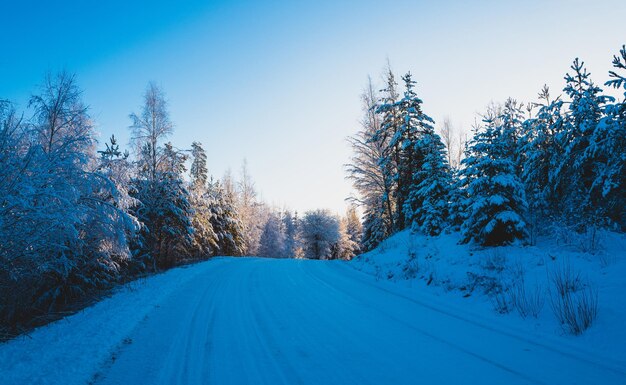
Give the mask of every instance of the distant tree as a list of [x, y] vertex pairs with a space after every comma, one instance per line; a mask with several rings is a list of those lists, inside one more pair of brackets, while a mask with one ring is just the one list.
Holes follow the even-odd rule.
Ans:
[[154, 181], [158, 179], [159, 164], [163, 159], [162, 151], [160, 143], [173, 132], [173, 125], [170, 119], [164, 92], [153, 82], [149, 83], [144, 95], [144, 104], [140, 114], [130, 113], [131, 124], [132, 141], [135, 145], [142, 174], [150, 181]]
[[245, 241], [244, 252], [247, 255], [257, 255], [258, 253], [261, 234], [268, 217], [269, 211], [263, 202], [258, 200], [257, 193], [253, 179], [249, 172], [247, 161], [244, 159], [241, 170], [240, 179], [237, 184], [237, 208], [244, 230], [244, 237]]
[[206, 152], [202, 146], [203, 145], [199, 142], [194, 141], [192, 144], [191, 155], [192, 161], [190, 171], [191, 187], [199, 189], [206, 189], [208, 179], [207, 160]]
[[345, 221], [346, 232], [350, 240], [353, 244], [352, 252], [356, 255], [362, 251], [361, 242], [363, 235], [363, 226], [359, 218], [356, 207], [353, 205], [351, 205], [346, 212]]
[[339, 223], [338, 219], [326, 210], [317, 210], [313, 211], [309, 211], [304, 215], [301, 228], [305, 258], [312, 259], [329, 259], [332, 257], [331, 250], [332, 246], [339, 240]]
[[300, 222], [297, 212], [292, 215], [290, 211], [286, 210], [282, 219], [285, 233], [285, 253], [287, 258], [303, 258], [302, 242], [300, 232]]
[[285, 242], [285, 232], [282, 219], [276, 212], [271, 212], [262, 232], [260, 240], [259, 250], [258, 255], [266, 257], [282, 258], [286, 257]]
[[458, 151], [458, 147], [456, 145], [456, 141], [454, 137], [455, 133], [454, 127], [449, 117], [445, 117], [443, 121], [440, 131], [440, 136], [442, 141], [445, 146], [446, 150], [447, 163], [453, 168], [458, 168], [459, 164], [455, 162], [457, 162], [458, 157], [455, 151]]
[[208, 185], [209, 204], [211, 211], [211, 217], [210, 221], [213, 229], [217, 237], [217, 249], [214, 255], [235, 256], [243, 255], [244, 251], [244, 238], [243, 227], [239, 218], [234, 200], [234, 196], [230, 195], [222, 186], [218, 180], [214, 182], [211, 180]]
[[348, 231], [347, 226], [347, 222], [346, 218], [339, 218], [338, 238], [336, 242], [331, 245], [331, 259], [336, 259], [349, 260], [353, 258], [356, 254], [358, 250], [359, 246], [357, 242], [353, 241]]

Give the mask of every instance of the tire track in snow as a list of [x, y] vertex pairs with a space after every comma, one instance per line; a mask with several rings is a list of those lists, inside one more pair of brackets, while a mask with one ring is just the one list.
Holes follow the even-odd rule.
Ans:
[[412, 324], [402, 319], [393, 316], [375, 307], [368, 304], [347, 291], [341, 290], [324, 280], [316, 276], [310, 275], [310, 276], [324, 286], [338, 294], [350, 297], [358, 304], [365, 306], [396, 323], [400, 324], [411, 330], [427, 337], [433, 340], [446, 345], [458, 351], [478, 359], [484, 362], [514, 375], [520, 379], [526, 381], [531, 384], [542, 384], [547, 385], [549, 384], [536, 378], [533, 378], [523, 373], [505, 365], [499, 363], [494, 360], [470, 350], [449, 340], [419, 328]]
[[[597, 373], [611, 372], [617, 378], [626, 379], [626, 369], [583, 356], [583, 352], [574, 352], [544, 343], [535, 339], [527, 338], [513, 331], [489, 325], [454, 311], [453, 309], [447, 309], [425, 301], [405, 295], [387, 288], [377, 282], [365, 279], [370, 277], [364, 273], [359, 272], [339, 263], [334, 263], [335, 266], [342, 266], [341, 270], [351, 272], [337, 274], [337, 270], [326, 266], [321, 270], [318, 265], [308, 270], [307, 274], [313, 274], [310, 270], [316, 270], [318, 279], [332, 290], [352, 296], [358, 300], [354, 295], [337, 287], [337, 281], [328, 277], [329, 273], [333, 273], [335, 278], [357, 282], [363, 285], [409, 302], [429, 310], [458, 320], [487, 331], [495, 335], [501, 335], [552, 353], [578, 362], [582, 364], [589, 365], [597, 368]], [[446, 342], [446, 340], [432, 333], [428, 333], [433, 338]], [[458, 345], [459, 350], [465, 350], [467, 354], [475, 355], [475, 353]], [[365, 306], [369, 306], [380, 313], [392, 317], [387, 313], [364, 303]], [[407, 323], [403, 320], [393, 317], [398, 322]], [[488, 361], [494, 361], [485, 357], [481, 357]], [[618, 382], [626, 385], [626, 380]], [[452, 347], [456, 344], [448, 341]], [[539, 380], [532, 380], [536, 383], [540, 383]], [[326, 274], [326, 279], [320, 277]], [[406, 325], [415, 328], [413, 324]], [[506, 366], [501, 367], [506, 370]]]
[[[425, 382], [448, 384], [474, 382], [483, 384], [576, 383], [588, 380], [588, 363], [494, 329], [477, 321], [429, 303], [421, 303], [367, 280], [356, 272], [342, 271], [338, 264], [320, 261], [276, 260], [238, 258], [225, 261], [184, 285], [131, 334], [134, 343], [125, 348], [99, 383], [106, 384], [318, 384], [411, 384]], [[569, 370], [577, 374], [579, 363], [583, 371], [581, 378], [566, 382], [553, 374]], [[516, 354], [506, 358], [507, 347], [511, 343]], [[539, 362], [543, 356], [556, 358], [553, 363]], [[607, 380], [623, 384], [610, 375]], [[574, 378], [572, 374], [564, 373], [568, 379]], [[536, 367], [527, 368], [528, 363], [534, 363]], [[541, 375], [542, 368], [547, 370], [546, 376]], [[533, 351], [523, 351], [530, 346]]]

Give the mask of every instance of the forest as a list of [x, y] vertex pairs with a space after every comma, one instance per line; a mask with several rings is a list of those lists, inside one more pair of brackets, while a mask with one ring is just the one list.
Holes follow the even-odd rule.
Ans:
[[[554, 234], [564, 228], [592, 235], [600, 228], [622, 232], [626, 231], [626, 99], [608, 95], [592, 79], [583, 62], [576, 57], [564, 78], [562, 93], [555, 96], [545, 85], [538, 95], [538, 100], [524, 103], [512, 98], [489, 105], [473, 128], [471, 137], [466, 141], [463, 135], [456, 139], [449, 122], [445, 120], [438, 134], [433, 119], [426, 114], [411, 73], [401, 76], [402, 91], [392, 70], [386, 70], [384, 88], [378, 92], [371, 79], [362, 96], [363, 112], [360, 131], [350, 139], [354, 155], [346, 170], [358, 195], [353, 198], [364, 211], [362, 246], [370, 251], [391, 235], [405, 229], [435, 237], [443, 231], [461, 231], [462, 242], [483, 246], [500, 246], [516, 242], [533, 245], [538, 235]], [[626, 90], [626, 45], [613, 58], [613, 68], [603, 86], [620, 92]]]
[[362, 225], [353, 207], [342, 218], [324, 209], [304, 213], [302, 217], [288, 209], [271, 207], [259, 199], [245, 159], [237, 181], [229, 170], [220, 180], [209, 177], [206, 153], [201, 143], [194, 141], [190, 149], [180, 149], [166, 140], [175, 127], [170, 119], [165, 93], [155, 82], [147, 85], [139, 113], [130, 113], [129, 128], [132, 138], [128, 149], [123, 149], [113, 135], [103, 146], [98, 144], [94, 122], [82, 100], [75, 75], [63, 72], [48, 75], [29, 101], [27, 111], [17, 111], [14, 104], [3, 99], [0, 103], [0, 292], [11, 294], [0, 296], [0, 338], [6, 338], [84, 307], [116, 284], [191, 262], [205, 260], [213, 256], [265, 256], [281, 258], [351, 259], [358, 251]]
[[[131, 141], [126, 149], [113, 136], [103, 145], [99, 144], [89, 108], [83, 103], [76, 77], [66, 72], [47, 75], [30, 99], [26, 111], [18, 111], [11, 101], [0, 101], [0, 290], [7, 295], [0, 296], [0, 337], [7, 338], [85, 306], [119, 283], [213, 256], [261, 256], [281, 258], [348, 259], [378, 246], [383, 240], [405, 229], [435, 237], [443, 232], [461, 232], [463, 242], [485, 247], [519, 243], [532, 245], [538, 236], [565, 229], [593, 235], [599, 228], [622, 232], [626, 229], [625, 161], [626, 157], [626, 99], [609, 96], [592, 80], [582, 61], [576, 58], [566, 76], [562, 94], [556, 96], [545, 86], [535, 102], [522, 103], [512, 98], [487, 106], [470, 139], [454, 138], [448, 121], [437, 130], [434, 120], [425, 113], [411, 72], [400, 77], [401, 89], [392, 70], [385, 71], [385, 85], [379, 92], [371, 80], [362, 96], [363, 112], [360, 131], [348, 139], [354, 155], [345, 168], [357, 194], [348, 199], [353, 204], [342, 217], [321, 208], [301, 215], [286, 208], [271, 207], [259, 198], [245, 160], [238, 179], [229, 172], [217, 180], [209, 174], [206, 152], [201, 143], [194, 141], [190, 149], [180, 149], [168, 140], [174, 129], [164, 91], [155, 83], [148, 83], [139, 111], [128, 116]], [[613, 68], [603, 86], [619, 91], [626, 90], [626, 46], [613, 59]]]

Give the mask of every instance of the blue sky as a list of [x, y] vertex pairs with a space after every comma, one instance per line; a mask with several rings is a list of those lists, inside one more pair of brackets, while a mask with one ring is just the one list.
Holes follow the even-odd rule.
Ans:
[[491, 101], [501, 101], [510, 95], [524, 101], [532, 100], [545, 82], [557, 93], [563, 86], [562, 78], [576, 55], [584, 59], [597, 83], [605, 82], [612, 57], [626, 41], [626, 1], [543, 1], [507, 2], [345, 1], [285, 2], [117, 1], [3, 2], [0, 11], [0, 74], [0, 98], [9, 98], [23, 107], [46, 71], [64, 69], [75, 72], [103, 141], [113, 133], [126, 143], [128, 138], [129, 113], [139, 110], [142, 94], [148, 81], [156, 81], [166, 92], [176, 130], [171, 139], [178, 147], [187, 148], [194, 139], [202, 142], [208, 151], [209, 171], [219, 177], [230, 167], [236, 175], [243, 159], [247, 159], [258, 189], [267, 202], [302, 210], [323, 207], [342, 212], [350, 189], [342, 167], [351, 154], [345, 138], [357, 130], [360, 116], [360, 95], [369, 74], [377, 81], [388, 59], [396, 73], [413, 72], [426, 112], [439, 123], [448, 115], [457, 127], [469, 129], [476, 113]]

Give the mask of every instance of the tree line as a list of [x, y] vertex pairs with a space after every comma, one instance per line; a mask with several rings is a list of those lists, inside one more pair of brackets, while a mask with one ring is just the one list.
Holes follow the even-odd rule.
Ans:
[[[360, 130], [349, 139], [353, 150], [353, 156], [346, 169], [358, 196], [351, 198], [362, 207], [364, 214], [363, 248], [369, 251], [393, 233], [406, 229], [433, 236], [445, 231], [460, 231], [463, 242], [487, 246], [504, 245], [517, 241], [534, 243], [538, 235], [548, 234], [552, 229], [565, 227], [581, 233], [603, 227], [623, 232], [626, 228], [626, 149], [626, 92], [621, 100], [606, 94], [591, 78], [582, 61], [575, 59], [564, 79], [563, 94], [554, 98], [546, 85], [539, 94], [538, 100], [525, 105], [511, 98], [502, 103], [488, 106], [479, 123], [473, 127], [473, 136], [466, 144], [462, 137], [454, 141], [449, 121], [444, 122], [440, 136], [435, 130], [435, 122], [423, 111], [423, 103], [415, 91], [415, 83], [410, 72], [400, 78], [404, 88], [401, 95], [394, 73], [389, 69], [385, 71], [385, 87], [378, 92], [370, 80], [362, 96], [363, 114]], [[613, 58], [613, 67], [604, 86], [618, 90], [626, 90], [626, 45]]]
[[337, 258], [350, 259], [357, 251], [361, 224], [353, 208], [342, 219], [325, 210], [308, 211], [302, 218], [288, 210], [271, 208], [259, 199], [245, 161], [238, 181], [228, 172], [219, 180], [209, 177], [206, 153], [201, 143], [193, 142], [190, 149], [180, 149], [168, 140], [174, 129], [164, 92], [153, 82], [147, 86], [140, 111], [129, 115], [131, 137], [129, 150], [122, 150], [114, 135], [98, 150], [95, 127], [74, 75], [63, 72], [48, 75], [29, 101], [27, 110], [19, 113], [14, 103], [0, 99], [0, 260], [0, 337], [12, 336], [23, 328], [45, 323], [54, 314], [78, 306], [115, 284], [150, 273], [218, 255], [231, 256], [254, 255], [324, 259]]

